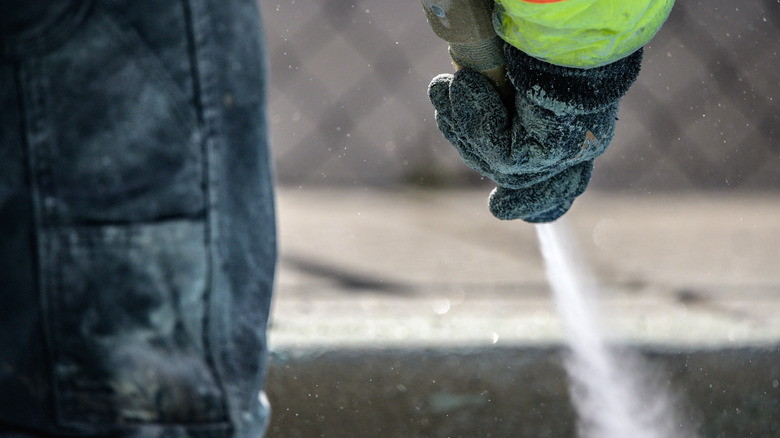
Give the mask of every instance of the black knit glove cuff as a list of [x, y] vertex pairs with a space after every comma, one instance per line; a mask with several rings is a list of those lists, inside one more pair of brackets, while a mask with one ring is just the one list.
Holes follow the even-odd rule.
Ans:
[[507, 75], [519, 94], [534, 103], [552, 111], [557, 114], [582, 114], [598, 111], [616, 103], [627, 91], [639, 74], [642, 57], [642, 49], [626, 57], [608, 65], [589, 69], [579, 69], [554, 65], [534, 58], [508, 44], [504, 44], [507, 67]]

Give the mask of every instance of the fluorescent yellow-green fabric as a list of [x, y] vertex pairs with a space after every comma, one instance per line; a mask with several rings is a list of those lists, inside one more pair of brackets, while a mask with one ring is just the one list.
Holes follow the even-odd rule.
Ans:
[[675, 0], [496, 0], [497, 7], [494, 23], [497, 32], [501, 38], [531, 56], [558, 65], [581, 68], [589, 68], [608, 64], [631, 54], [650, 41], [665, 21]]

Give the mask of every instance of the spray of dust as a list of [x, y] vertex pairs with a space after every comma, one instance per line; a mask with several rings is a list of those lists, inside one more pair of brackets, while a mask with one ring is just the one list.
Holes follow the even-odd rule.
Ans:
[[694, 438], [690, 428], [680, 421], [675, 401], [666, 388], [667, 380], [658, 371], [651, 368], [638, 354], [616, 348], [609, 343], [600, 324], [604, 320], [600, 314], [596, 282], [574, 245], [575, 241], [564, 220], [559, 220], [553, 223], [537, 225], [537, 231], [549, 281], [554, 294], [557, 310], [565, 326], [569, 351], [565, 365], [569, 377], [572, 401], [579, 417], [578, 428], [580, 438]]

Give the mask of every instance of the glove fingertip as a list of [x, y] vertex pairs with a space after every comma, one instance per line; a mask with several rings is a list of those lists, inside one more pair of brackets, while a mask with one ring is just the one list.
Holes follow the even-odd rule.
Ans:
[[514, 200], [511, 192], [501, 187], [496, 187], [490, 194], [488, 200], [488, 208], [492, 215], [498, 219], [503, 220], [513, 220], [521, 217], [521, 212], [518, 211], [518, 202]]
[[546, 210], [539, 212], [535, 212], [529, 211], [519, 198], [518, 193], [511, 191], [498, 188], [491, 193], [489, 200], [489, 210], [495, 217], [501, 220], [512, 220], [521, 219], [526, 222], [531, 223], [545, 223], [552, 222], [560, 218], [570, 209], [573, 204], [574, 199], [568, 199], [561, 202]]
[[443, 73], [436, 76], [431, 80], [431, 84], [445, 83], [449, 84], [453, 79], [454, 78], [454, 74], [450, 73]]
[[453, 78], [453, 74], [440, 74], [432, 79], [428, 87], [428, 95], [431, 101], [449, 100], [449, 88]]

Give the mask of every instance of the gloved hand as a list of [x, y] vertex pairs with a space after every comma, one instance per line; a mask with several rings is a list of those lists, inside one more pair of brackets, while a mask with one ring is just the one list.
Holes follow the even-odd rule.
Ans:
[[435, 108], [438, 127], [444, 135], [457, 149], [465, 163], [498, 185], [489, 198], [489, 210], [499, 219], [522, 219], [531, 223], [553, 221], [568, 211], [576, 197], [583, 193], [590, 179], [594, 159], [603, 152], [613, 138], [618, 102], [638, 75], [641, 59], [641, 50], [612, 64], [590, 69], [581, 69], [556, 66], [533, 58], [507, 44], [505, 50], [508, 76], [516, 90], [514, 107], [506, 107], [491, 84], [477, 72], [468, 69], [435, 77], [428, 88], [429, 96]]

